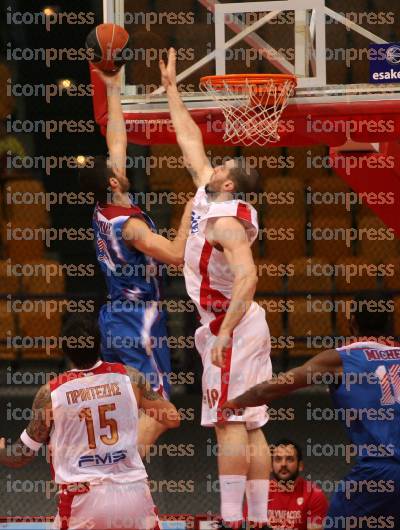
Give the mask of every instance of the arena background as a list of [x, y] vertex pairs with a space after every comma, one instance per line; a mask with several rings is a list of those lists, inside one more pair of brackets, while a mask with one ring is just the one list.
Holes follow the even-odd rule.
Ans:
[[[8, 23], [10, 12], [38, 12], [47, 5], [42, 2], [4, 1], [0, 13], [2, 54], [0, 68], [0, 213], [2, 221], [0, 255], [1, 411], [1, 434], [14, 440], [27, 424], [28, 412], [37, 385], [45, 382], [47, 375], [65, 369], [65, 364], [56, 347], [50, 353], [39, 346], [13, 347], [12, 337], [53, 337], [59, 335], [63, 311], [57, 311], [48, 318], [45, 305], [35, 306], [33, 301], [67, 301], [83, 304], [85, 309], [96, 311], [106, 297], [104, 281], [96, 265], [93, 242], [87, 239], [81, 241], [58, 237], [47, 246], [40, 240], [18, 240], [9, 234], [12, 228], [90, 228], [93, 205], [68, 204], [65, 198], [47, 211], [44, 204], [13, 204], [10, 197], [13, 192], [78, 192], [77, 170], [62, 163], [50, 171], [37, 167], [20, 169], [13, 167], [13, 157], [73, 157], [106, 154], [106, 143], [95, 125], [92, 132], [57, 132], [48, 137], [25, 126], [25, 133], [13, 128], [19, 119], [26, 123], [41, 120], [93, 120], [91, 95], [73, 97], [63, 92], [47, 101], [45, 97], [13, 94], [10, 86], [22, 85], [57, 84], [68, 78], [75, 85], [90, 85], [87, 61], [54, 61], [49, 68], [42, 61], [13, 59], [11, 51], [16, 48], [82, 48], [88, 31], [102, 20], [101, 2], [57, 1], [59, 12], [93, 12], [93, 24], [75, 25], [60, 24], [47, 31], [45, 25]], [[352, 192], [330, 169], [308, 166], [309, 157], [327, 157], [327, 148], [321, 146], [312, 148], [276, 148], [264, 149], [220, 147], [207, 148], [211, 158], [230, 156], [261, 157], [267, 155], [294, 161], [284, 167], [260, 167], [264, 190], [272, 194], [281, 191], [294, 193], [293, 205], [262, 204], [259, 210], [261, 228], [291, 230], [295, 237], [289, 241], [264, 238], [256, 243], [254, 253], [261, 272], [256, 298], [264, 305], [274, 341], [273, 364], [276, 373], [300, 362], [348, 335], [348, 323], [342, 304], [334, 311], [334, 303], [348, 300], [359, 290], [381, 290], [399, 306], [399, 242], [394, 236], [382, 241], [355, 241], [348, 247], [341, 241], [313, 241], [308, 237], [307, 226], [387, 228], [364, 203], [347, 207], [343, 204], [311, 204], [310, 195], [313, 191]], [[188, 416], [179, 430], [167, 433], [159, 441], [164, 447], [162, 454], [153, 457], [147, 467], [154, 487], [154, 497], [162, 513], [197, 513], [218, 510], [216, 459], [210, 452], [215, 440], [212, 430], [199, 428], [200, 384], [201, 365], [197, 354], [189, 343], [197, 324], [194, 313], [170, 311], [169, 316], [169, 336], [187, 339], [187, 347], [170, 349], [176, 374], [194, 374], [193, 383], [173, 386], [173, 400]], [[315, 408], [326, 409], [325, 418], [331, 418], [329, 397], [325, 386], [321, 386], [274, 404], [274, 417], [265, 430], [271, 444], [281, 436], [292, 437], [304, 447], [306, 475], [322, 483], [329, 496], [333, 482], [343, 476], [348, 465], [343, 455], [346, 439], [343, 427], [336, 421], [312, 421], [309, 416]], [[41, 456], [28, 468], [16, 471], [2, 469], [0, 485], [0, 515], [45, 515], [54, 513], [55, 497], [48, 468]], [[147, 173], [146, 166], [128, 170], [133, 192], [189, 192], [194, 190], [186, 170], [168, 167], [162, 162]], [[206, 10], [193, 0], [163, 0], [162, 10], [174, 12], [193, 12], [196, 24], [185, 35], [186, 45], [198, 50], [213, 38]], [[395, 22], [373, 29], [389, 41], [395, 41], [399, 23], [399, 7], [396, 1], [334, 1], [326, 4], [340, 12], [393, 12]], [[160, 24], [147, 29], [145, 25], [131, 26], [133, 46], [163, 48], [177, 44], [179, 37], [176, 27]], [[355, 61], [349, 66], [339, 60], [328, 64], [328, 83], [368, 82], [368, 61]], [[139, 161], [180, 157], [176, 146], [131, 147], [128, 154]], [[150, 65], [139, 59], [127, 66], [127, 75], [149, 86], [159, 82], [157, 60]], [[160, 227], [176, 227], [183, 207], [164, 203], [152, 205], [149, 211]], [[333, 265], [379, 264], [381, 272], [357, 274], [349, 282], [340, 274], [334, 274]], [[50, 278], [40, 273], [32, 274], [33, 267], [14, 268], [22, 264], [46, 264], [48, 274], [57, 264], [80, 265], [84, 275], [71, 269]], [[182, 277], [166, 277], [165, 296], [168, 301], [187, 300]], [[338, 34], [336, 46], [360, 47], [368, 44], [344, 29], [340, 36], [335, 24], [326, 28], [331, 38]], [[146, 12], [159, 9], [154, 1], [136, 0], [126, 3], [126, 11]], [[328, 264], [326, 276], [311, 275], [309, 268], [314, 264]], [[310, 301], [322, 300], [323, 312], [310, 311]], [[324, 456], [315, 456], [317, 444], [330, 444]], [[246, 71], [246, 66], [236, 60], [235, 71]], [[395, 336], [400, 335], [400, 320], [395, 319]], [[263, 72], [264, 64], [259, 61], [251, 68]], [[174, 457], [174, 447], [189, 454]], [[321, 337], [320, 341], [310, 345], [311, 338]], [[192, 80], [197, 84], [200, 72]]]

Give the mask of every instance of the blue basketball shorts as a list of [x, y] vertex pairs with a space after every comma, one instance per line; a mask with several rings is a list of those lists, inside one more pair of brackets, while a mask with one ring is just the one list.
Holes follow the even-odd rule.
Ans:
[[165, 312], [159, 310], [156, 303], [138, 306], [132, 303], [117, 304], [118, 301], [102, 305], [99, 316], [99, 324], [101, 335], [101, 352], [103, 360], [110, 362], [119, 362], [135, 368], [144, 374], [154, 390], [168, 398], [170, 390], [169, 375], [171, 371], [170, 354], [168, 344], [168, 336]]
[[383, 458], [361, 460], [343, 480], [331, 500], [330, 506], [324, 530], [332, 530], [368, 529], [375, 528], [400, 529], [400, 464], [393, 459]]

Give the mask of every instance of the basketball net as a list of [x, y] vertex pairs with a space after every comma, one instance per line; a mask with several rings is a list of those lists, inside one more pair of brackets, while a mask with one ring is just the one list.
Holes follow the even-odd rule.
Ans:
[[247, 146], [255, 145], [262, 146], [279, 141], [280, 137], [278, 131], [281, 116], [288, 103], [288, 98], [293, 95], [296, 84], [295, 80], [290, 78], [277, 82], [275, 78], [264, 75], [262, 83], [254, 84], [251, 79], [244, 77], [239, 84], [228, 76], [209, 76], [200, 80], [200, 89], [210, 95], [219, 104], [225, 119], [224, 141]]

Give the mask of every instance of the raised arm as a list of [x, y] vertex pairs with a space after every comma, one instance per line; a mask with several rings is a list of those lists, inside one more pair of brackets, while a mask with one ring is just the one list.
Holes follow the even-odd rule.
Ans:
[[105, 84], [107, 89], [107, 94], [108, 116], [106, 137], [110, 161], [112, 167], [117, 176], [125, 176], [126, 172], [126, 159], [127, 141], [126, 124], [123, 115], [121, 100], [121, 82], [122, 70], [112, 75], [96, 70], [97, 75], [99, 75]]
[[192, 118], [181, 98], [176, 83], [176, 52], [172, 47], [168, 53], [168, 62], [166, 66], [164, 61], [160, 60], [161, 81], [167, 93], [170, 112], [178, 143], [182, 151], [185, 161], [186, 166], [192, 175], [195, 184], [198, 188], [208, 183], [213, 171], [210, 163], [206, 155], [201, 132], [199, 128]]
[[166, 427], [167, 429], [180, 427], [180, 416], [174, 405], [170, 402], [164, 399], [152, 389], [150, 385], [146, 380], [143, 374], [137, 370], [131, 367], [126, 367], [139, 408], [143, 409], [145, 413]]
[[231, 300], [217, 337], [212, 349], [212, 360], [215, 365], [222, 367], [224, 363], [225, 352], [230, 343], [233, 330], [240, 321], [252, 303], [257, 283], [257, 274], [250, 246], [244, 226], [238, 219], [231, 217], [220, 217], [206, 229], [209, 242], [222, 248], [234, 277]]
[[283, 397], [296, 390], [304, 387], [312, 385], [321, 380], [321, 374], [340, 374], [342, 370], [342, 363], [340, 355], [337, 350], [327, 350], [313, 357], [313, 358], [301, 366], [280, 375], [278, 378], [263, 382], [251, 388], [247, 391], [234, 399], [227, 402], [223, 405], [223, 409], [242, 409], [246, 407], [258, 406], [263, 404], [267, 404], [276, 399]]
[[192, 205], [193, 201], [191, 199], [186, 205], [176, 237], [172, 241], [162, 236], [151, 231], [147, 224], [141, 218], [130, 218], [125, 225], [123, 231], [123, 237], [126, 242], [145, 254], [161, 262], [174, 265], [179, 265], [183, 264], [185, 247], [190, 229]]
[[32, 418], [26, 430], [22, 433], [20, 438], [10, 446], [6, 447], [4, 438], [0, 438], [0, 465], [12, 468], [20, 468], [30, 463], [35, 456], [41, 445], [48, 441], [51, 427], [51, 402], [49, 386], [46, 384], [40, 388], [35, 397], [32, 407]]

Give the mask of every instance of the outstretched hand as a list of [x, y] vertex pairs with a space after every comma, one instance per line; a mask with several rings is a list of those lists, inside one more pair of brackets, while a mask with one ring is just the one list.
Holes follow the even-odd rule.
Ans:
[[95, 67], [94, 69], [96, 73], [102, 80], [108, 88], [116, 88], [120, 89], [122, 85], [122, 72], [123, 68], [122, 68], [115, 73], [107, 73], [102, 71]]
[[160, 58], [159, 64], [161, 75], [161, 83], [165, 90], [169, 90], [167, 89], [176, 86], [176, 52], [174, 48], [170, 48], [168, 52], [168, 57], [167, 64], [165, 64], [164, 60]]

